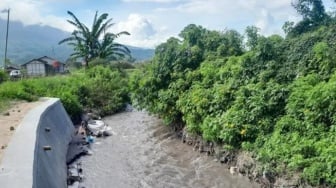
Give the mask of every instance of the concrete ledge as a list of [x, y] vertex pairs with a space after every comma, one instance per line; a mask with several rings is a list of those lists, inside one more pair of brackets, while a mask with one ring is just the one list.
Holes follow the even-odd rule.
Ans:
[[47, 98], [45, 102], [32, 110], [26, 115], [13, 136], [6, 150], [0, 169], [0, 184], [1, 188], [21, 188], [25, 187], [42, 188], [66, 188], [67, 169], [66, 162], [66, 156], [68, 145], [71, 140], [71, 136], [74, 130], [74, 127], [59, 99], [53, 98]]

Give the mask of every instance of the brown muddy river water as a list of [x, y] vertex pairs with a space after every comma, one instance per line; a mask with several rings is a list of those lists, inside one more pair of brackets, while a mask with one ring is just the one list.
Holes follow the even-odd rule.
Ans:
[[87, 188], [173, 188], [241, 188], [260, 187], [246, 179], [248, 178], [237, 175], [233, 177], [229, 172], [226, 166], [214, 161], [213, 157], [193, 151], [191, 147], [183, 143], [172, 134], [166, 126], [163, 126], [160, 120], [144, 112], [134, 111], [117, 114], [104, 119], [112, 128], [113, 132], [112, 136], [104, 138], [97, 138], [92, 146], [93, 156], [87, 156], [81, 159], [85, 178], [84, 183]]

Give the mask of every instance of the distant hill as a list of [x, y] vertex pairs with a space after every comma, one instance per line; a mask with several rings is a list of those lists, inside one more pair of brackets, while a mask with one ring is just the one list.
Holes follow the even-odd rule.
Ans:
[[[48, 56], [64, 61], [69, 58], [70, 53], [71, 54], [72, 50], [69, 46], [65, 45], [58, 45], [59, 41], [69, 36], [71, 34], [58, 29], [48, 26], [34, 25], [28, 26], [24, 26], [22, 23], [18, 22], [11, 21], [9, 25], [9, 37], [8, 42], [7, 57], [12, 62], [16, 64], [21, 64], [26, 62], [32, 59], [37, 58], [43, 56]], [[139, 47], [135, 47], [129, 46], [133, 56], [137, 61], [141, 61], [151, 59], [154, 54], [154, 49], [147, 49]], [[4, 57], [5, 42], [6, 28], [6, 20], [0, 19], [0, 66], [2, 65]]]
[[154, 55], [155, 50], [153, 49], [143, 48], [131, 46], [128, 46], [129, 50], [130, 49], [132, 56], [132, 57], [136, 59], [136, 61], [142, 61], [151, 59]]

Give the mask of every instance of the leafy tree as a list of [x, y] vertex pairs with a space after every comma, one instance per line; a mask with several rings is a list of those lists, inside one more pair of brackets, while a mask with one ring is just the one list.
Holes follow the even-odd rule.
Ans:
[[155, 54], [154, 61], [156, 62], [153, 67], [154, 69], [154, 76], [159, 79], [160, 79], [160, 85], [158, 85], [158, 88], [163, 88], [167, 86], [169, 84], [171, 77], [170, 73], [173, 71], [174, 67], [178, 66], [178, 63], [176, 63], [179, 53], [177, 49], [180, 45], [180, 41], [176, 38], [171, 37], [173, 38], [168, 39], [165, 43], [159, 45], [155, 50]]
[[334, 143], [336, 139], [336, 88], [335, 84], [336, 78], [336, 27], [328, 22], [328, 16], [324, 18], [324, 10], [320, 1], [302, 0], [300, 10], [304, 15], [304, 19], [295, 25], [291, 21], [285, 24], [284, 29], [287, 34], [285, 39], [278, 35], [265, 36], [259, 35], [257, 27], [251, 26], [246, 29], [248, 49], [244, 49], [242, 37], [239, 33], [233, 30], [228, 30], [223, 32], [211, 31], [195, 25], [189, 25], [181, 33], [182, 40], [172, 38], [157, 47], [154, 59], [142, 70], [135, 71], [130, 84], [133, 92], [132, 97], [134, 101], [138, 102], [140, 107], [158, 115], [171, 125], [182, 124], [192, 133], [200, 135], [205, 139], [220, 144], [224, 144], [224, 148], [249, 150], [255, 154], [257, 160], [266, 168], [279, 176], [287, 178], [289, 174], [295, 173], [300, 175], [300, 180], [297, 184], [302, 183], [319, 186], [336, 187], [336, 146], [329, 143]]
[[217, 54], [220, 56], [235, 56], [242, 55], [243, 51], [243, 37], [241, 34], [234, 30], [228, 30], [223, 33], [222, 32], [223, 41], [217, 49]]
[[224, 32], [224, 36], [227, 40], [228, 51], [228, 55], [238, 55], [242, 55], [244, 50], [243, 49], [243, 37], [240, 33], [235, 30], [226, 30], [228, 31]]
[[288, 34], [293, 30], [294, 22], [288, 21], [286, 21], [282, 27], [283, 30], [285, 34]]
[[303, 18], [303, 20], [297, 23], [291, 31], [292, 36], [293, 35], [297, 35], [305, 32], [314, 30], [315, 29], [319, 26], [328, 24], [330, 20], [330, 18], [326, 12], [323, 4], [322, 0], [296, 0], [296, 1], [292, 3], [292, 5], [296, 10]]
[[204, 38], [204, 49], [205, 53], [210, 54], [212, 52], [216, 52], [217, 48], [222, 44], [225, 43], [225, 39], [223, 33], [216, 31], [208, 31], [207, 30], [206, 35]]
[[258, 43], [259, 34], [258, 33], [260, 29], [254, 26], [249, 26], [245, 29], [246, 37], [247, 35], [247, 40], [246, 45], [248, 48], [254, 50]]
[[191, 24], [187, 26], [180, 32], [179, 36], [183, 38], [187, 43], [190, 46], [198, 45], [199, 47], [203, 48], [202, 38], [206, 30], [201, 26], [196, 26], [195, 24]]
[[106, 32], [109, 28], [113, 26], [112, 19], [108, 19], [108, 14], [104, 13], [98, 16], [98, 12], [96, 12], [93, 22], [91, 30], [78, 19], [71, 11], [66, 12], [72, 17], [72, 20], [66, 20], [76, 28], [72, 33], [71, 36], [60, 41], [59, 44], [66, 43], [74, 47], [74, 53], [70, 55], [75, 58], [83, 58], [86, 64], [87, 68], [90, 61], [96, 58], [106, 58], [115, 60], [130, 55], [130, 50], [125, 46], [121, 44], [115, 42], [115, 39], [122, 35], [129, 35], [129, 33], [125, 31], [116, 34], [108, 32]]
[[302, 17], [303, 15], [303, 19], [307, 19], [311, 20], [315, 22], [323, 21], [327, 16], [322, 0], [295, 0], [297, 1], [293, 3], [293, 6]]

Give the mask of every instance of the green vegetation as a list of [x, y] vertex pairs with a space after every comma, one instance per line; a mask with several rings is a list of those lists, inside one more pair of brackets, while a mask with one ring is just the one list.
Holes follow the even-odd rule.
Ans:
[[73, 120], [77, 120], [83, 110], [92, 110], [97, 111], [101, 116], [118, 112], [124, 108], [125, 103], [129, 101], [128, 96], [127, 79], [127, 75], [117, 70], [106, 68], [101, 66], [97, 66], [86, 70], [80, 70], [71, 74], [72, 75], [37, 78], [22, 80], [14, 82], [5, 82], [0, 85], [0, 107], [6, 106], [6, 101], [13, 100], [21, 100], [32, 101], [36, 100], [40, 97], [55, 97], [60, 98], [66, 110]]
[[[297, 0], [293, 5], [303, 18], [299, 23], [286, 22], [283, 27], [286, 34], [285, 38], [278, 35], [262, 36], [254, 25], [247, 27], [243, 35], [234, 30], [212, 31], [193, 24], [189, 25], [182, 30], [179, 36], [182, 40], [172, 37], [156, 48], [154, 57], [151, 62], [138, 65], [137, 69], [124, 71], [128, 68], [133, 68], [132, 64], [121, 62], [110, 63], [113, 57], [121, 58], [128, 54], [128, 50], [113, 41], [119, 34], [106, 34], [101, 42], [98, 39], [105, 27], [110, 27], [110, 20], [104, 21], [108, 15], [95, 16], [94, 23], [91, 31], [70, 12], [74, 21], [68, 21], [77, 27], [70, 37], [60, 42], [68, 42], [75, 47], [74, 57], [82, 57], [87, 63], [87, 68], [75, 72], [68, 76], [62, 76], [23, 80], [15, 82], [5, 82], [0, 85], [0, 108], [5, 105], [4, 101], [13, 99], [34, 100], [42, 96], [59, 97], [73, 120], [84, 110], [91, 109], [97, 110], [102, 115], [107, 115], [121, 110], [130, 97], [134, 105], [160, 117], [169, 125], [183, 123], [190, 132], [201, 135], [205, 139], [222, 145], [233, 150], [246, 150], [252, 152], [257, 160], [273, 173], [279, 176], [290, 176], [300, 172], [301, 180], [315, 186], [325, 185], [332, 187], [336, 187], [336, 148], [334, 144], [336, 140], [336, 38], [335, 17], [326, 13], [321, 0]], [[0, 72], [0, 79], [5, 79]], [[127, 74], [131, 74], [129, 80]]]
[[3, 70], [0, 70], [0, 83], [1, 83], [9, 79], [9, 75]]
[[112, 19], [107, 19], [109, 15], [105, 13], [99, 16], [96, 11], [91, 30], [78, 20], [78, 19], [72, 12], [68, 11], [73, 20], [68, 20], [76, 29], [72, 32], [71, 36], [62, 40], [58, 43], [67, 43], [75, 48], [70, 63], [76, 69], [81, 66], [77, 63], [76, 65], [76, 58], [83, 58], [86, 63], [86, 69], [80, 69], [68, 75], [21, 80], [14, 82], [6, 82], [7, 78], [7, 74], [0, 71], [0, 110], [6, 109], [9, 100], [19, 100], [34, 101], [41, 97], [55, 97], [60, 98], [66, 110], [74, 121], [78, 120], [82, 111], [89, 111], [93, 110], [102, 116], [111, 114], [120, 111], [129, 100], [127, 82], [127, 75], [123, 68], [132, 68], [132, 65], [125, 62], [109, 65], [112, 59], [118, 61], [131, 53], [126, 46], [114, 42], [114, 40], [121, 35], [130, 35], [126, 31], [115, 34], [105, 31], [113, 25]]
[[126, 56], [130, 56], [130, 50], [125, 46], [121, 44], [115, 42], [115, 39], [122, 35], [129, 35], [129, 33], [125, 31], [116, 34], [107, 32], [109, 28], [113, 26], [112, 19], [107, 19], [109, 14], [105, 13], [99, 16], [97, 11], [96, 13], [93, 22], [91, 30], [81, 22], [79, 20], [72, 12], [68, 11], [68, 13], [72, 18], [72, 20], [68, 20], [69, 23], [73, 25], [76, 29], [72, 32], [71, 36], [60, 41], [59, 44], [66, 43], [73, 47], [74, 53], [70, 55], [75, 58], [83, 58], [88, 68], [89, 62], [97, 58], [104, 59], [114, 60], [118, 60]]
[[162, 117], [167, 124], [184, 123], [189, 131], [202, 135], [204, 139], [222, 144], [224, 147], [252, 151], [257, 159], [278, 176], [290, 176], [294, 173], [300, 173], [303, 181], [316, 186], [321, 185], [336, 186], [336, 113], [336, 55], [336, 29], [334, 25], [336, 18], [326, 13], [323, 6], [322, 1], [300, 0], [294, 6], [304, 19], [297, 23], [285, 23], [284, 29], [287, 34], [286, 38], [276, 35], [266, 37], [258, 34], [258, 28], [251, 26], [246, 28], [246, 48], [244, 44], [244, 36], [233, 30], [227, 30], [223, 32], [211, 31], [200, 26], [190, 25], [184, 28], [179, 36], [183, 39], [171, 38], [156, 48], [154, 60], [132, 73], [129, 83], [132, 92], [131, 97], [134, 104]]

